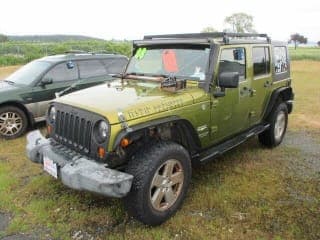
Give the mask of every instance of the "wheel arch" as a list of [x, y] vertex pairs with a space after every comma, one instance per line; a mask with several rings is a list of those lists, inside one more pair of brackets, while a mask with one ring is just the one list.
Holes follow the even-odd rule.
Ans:
[[263, 119], [267, 119], [267, 118], [270, 114], [273, 108], [279, 99], [279, 98], [284, 102], [286, 103], [288, 109], [288, 113], [291, 113], [293, 108], [292, 101], [294, 99], [294, 95], [293, 91], [291, 87], [282, 87], [280, 88], [279, 88], [274, 91], [273, 92], [268, 103]]
[[201, 148], [201, 143], [196, 131], [188, 120], [180, 118], [181, 117], [175, 116], [171, 116], [169, 117], [155, 120], [140, 124], [130, 127], [130, 131], [129, 129], [124, 129], [119, 133], [115, 139], [113, 146], [113, 149], [116, 149], [117, 146], [119, 146], [120, 142], [123, 138], [134, 134], [140, 131], [145, 130], [156, 127], [161, 126], [168, 124], [173, 124], [181, 135], [186, 140], [185, 144], [182, 144], [187, 150], [191, 154], [200, 150]]
[[13, 106], [18, 108], [24, 112], [26, 114], [28, 122], [28, 127], [30, 127], [34, 125], [34, 119], [32, 113], [28, 111], [28, 110], [23, 103], [22, 103], [18, 101], [8, 101], [6, 102], [0, 103], [0, 108], [3, 107]]

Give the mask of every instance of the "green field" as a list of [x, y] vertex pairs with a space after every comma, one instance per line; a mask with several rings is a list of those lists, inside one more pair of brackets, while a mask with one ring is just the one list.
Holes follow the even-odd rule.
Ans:
[[320, 47], [300, 47], [296, 49], [292, 48], [289, 48], [289, 52], [291, 60], [307, 60], [320, 61]]
[[74, 50], [78, 50], [90, 52], [100, 52], [119, 53], [128, 56], [131, 54], [131, 43], [128, 41], [115, 41], [93, 40], [85, 40], [81, 41], [48, 42], [23, 42], [11, 41], [0, 43], [0, 66], [7, 66], [23, 64], [30, 62], [32, 60], [45, 56], [65, 53], [67, 51]]
[[[191, 185], [185, 202], [176, 215], [163, 225], [153, 228], [147, 227], [128, 217], [119, 199], [104, 198], [88, 193], [79, 192], [69, 189], [43, 172], [39, 166], [30, 162], [25, 156], [25, 137], [10, 141], [0, 140], [0, 236], [10, 236], [17, 239], [163, 239], [231, 239], [242, 240], [320, 239], [320, 166], [319, 162], [320, 150], [320, 113], [317, 108], [320, 101], [320, 62], [312, 61], [293, 61], [292, 66], [293, 84], [296, 96], [294, 110], [289, 119], [289, 129], [283, 144], [272, 150], [261, 147], [255, 138], [231, 151], [222, 157], [198, 169], [194, 169]], [[7, 225], [1, 231], [1, 219], [6, 219]]]
[[[44, 56], [57, 54], [61, 54], [67, 51], [73, 50], [94, 51], [103, 51], [123, 54], [130, 57], [131, 51], [131, 41], [115, 41], [93, 40], [83, 40], [81, 41], [50, 42], [29, 42], [9, 41], [4, 43], [0, 43], [0, 66], [7, 66], [23, 64], [35, 59], [40, 58]], [[289, 49], [291, 60], [309, 60], [320, 61], [320, 47], [299, 47], [298, 49], [291, 48]]]

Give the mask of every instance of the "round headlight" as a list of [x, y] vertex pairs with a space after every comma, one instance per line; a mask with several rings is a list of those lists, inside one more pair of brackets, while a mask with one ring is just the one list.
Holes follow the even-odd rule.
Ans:
[[52, 106], [49, 110], [49, 120], [52, 124], [56, 119], [56, 110], [54, 106]]
[[96, 132], [97, 139], [99, 142], [103, 142], [107, 140], [109, 131], [109, 126], [107, 122], [103, 121], [99, 121], [97, 125], [96, 129], [95, 133]]

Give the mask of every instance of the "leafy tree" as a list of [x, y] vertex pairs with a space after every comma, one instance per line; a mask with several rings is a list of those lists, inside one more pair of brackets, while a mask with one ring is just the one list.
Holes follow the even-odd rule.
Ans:
[[217, 32], [217, 30], [211, 26], [208, 26], [204, 28], [201, 30], [201, 33], [216, 32]]
[[230, 25], [233, 32], [240, 33], [254, 33], [256, 32], [253, 27], [253, 16], [249, 15], [245, 13], [235, 13], [225, 18], [224, 22]]
[[317, 42], [317, 43], [320, 48], [320, 41]]
[[0, 42], [4, 42], [8, 41], [8, 37], [5, 35], [4, 34], [0, 34]]
[[302, 35], [301, 35], [297, 33], [293, 34], [290, 37], [290, 38], [289, 42], [293, 42], [296, 50], [297, 46], [298, 48], [298, 44], [306, 44], [308, 40], [307, 38]]

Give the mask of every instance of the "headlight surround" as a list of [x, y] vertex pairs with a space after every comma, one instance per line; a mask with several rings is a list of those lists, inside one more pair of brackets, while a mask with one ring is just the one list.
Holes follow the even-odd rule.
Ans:
[[49, 114], [48, 118], [49, 116], [49, 121], [50, 123], [54, 123], [56, 119], [56, 110], [54, 106], [51, 106], [49, 109], [48, 116]]
[[108, 139], [109, 133], [109, 125], [106, 121], [102, 120], [99, 120], [95, 125], [94, 129], [94, 133], [95, 137], [98, 142], [98, 143], [102, 143], [106, 141]]

